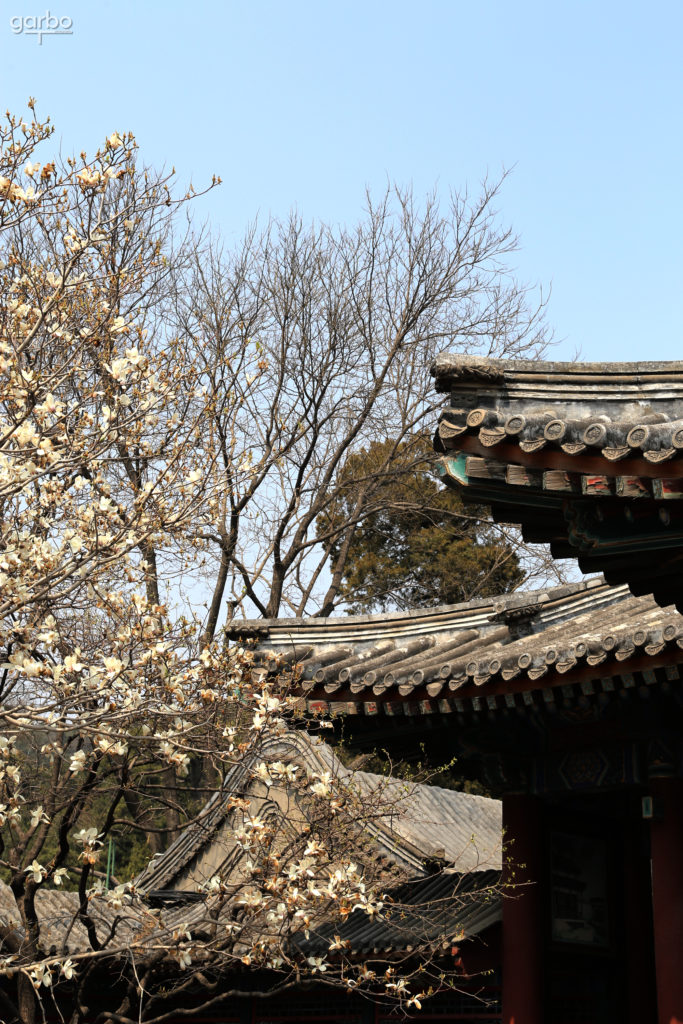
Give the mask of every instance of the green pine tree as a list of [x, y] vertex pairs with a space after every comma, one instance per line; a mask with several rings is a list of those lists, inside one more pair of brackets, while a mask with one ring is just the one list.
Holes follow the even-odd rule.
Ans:
[[[513, 590], [524, 578], [515, 549], [486, 515], [486, 509], [464, 505], [455, 491], [443, 486], [434, 474], [434, 459], [429, 438], [421, 436], [401, 446], [402, 464], [388, 476], [381, 476], [380, 468], [387, 464], [387, 453], [393, 441], [378, 441], [348, 458], [342, 473], [348, 482], [339, 501], [318, 522], [319, 535], [351, 520], [355, 488], [377, 473], [378, 481], [374, 488], [374, 507], [357, 525], [348, 550], [340, 594], [350, 613], [383, 611], [455, 603]], [[341, 533], [331, 547], [330, 562], [335, 566], [346, 534]]]

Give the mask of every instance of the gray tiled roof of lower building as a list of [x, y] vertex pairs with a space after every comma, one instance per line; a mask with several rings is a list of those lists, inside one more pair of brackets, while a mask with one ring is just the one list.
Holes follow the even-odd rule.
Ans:
[[417, 949], [425, 943], [438, 941], [450, 945], [479, 934], [502, 919], [502, 897], [497, 889], [500, 876], [495, 870], [468, 875], [445, 872], [408, 882], [388, 893], [380, 916], [371, 919], [364, 913], [352, 914], [348, 921], [320, 926], [311, 931], [308, 940], [301, 934], [296, 943], [310, 955], [326, 954], [335, 934], [348, 943], [352, 954], [370, 956], [374, 953], [387, 953]]
[[[418, 784], [345, 768], [329, 746], [312, 740], [303, 733], [293, 733], [286, 737], [274, 739], [262, 748], [258, 759], [269, 760], [288, 759], [307, 764], [310, 768], [321, 767], [343, 778], [346, 784], [385, 804], [388, 812], [373, 825], [373, 839], [379, 852], [391, 862], [416, 874], [424, 873], [423, 862], [437, 856], [462, 871], [477, 871], [501, 868], [502, 816], [500, 801], [424, 784]], [[221, 794], [214, 795], [195, 824], [187, 828], [167, 850], [153, 859], [135, 882], [141, 890], [173, 888], [188, 866], [211, 842], [218, 841], [218, 834], [227, 814], [227, 800], [229, 796], [248, 787], [251, 780], [249, 765], [245, 763], [228, 774]]]

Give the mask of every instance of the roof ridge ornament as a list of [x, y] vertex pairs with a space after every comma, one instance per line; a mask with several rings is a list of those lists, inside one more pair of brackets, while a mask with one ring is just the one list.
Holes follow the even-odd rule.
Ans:
[[453, 354], [443, 353], [436, 358], [430, 369], [431, 375], [437, 378], [437, 387], [439, 387], [439, 379], [446, 375], [448, 379], [448, 386], [442, 388], [447, 391], [451, 381], [455, 379], [461, 382], [502, 383], [504, 379], [504, 372], [503, 365], [500, 360], [488, 358], [480, 355]]
[[526, 621], [537, 616], [543, 608], [543, 604], [539, 601], [535, 601], [537, 602], [518, 605], [506, 606], [502, 604], [489, 616], [489, 622], [501, 622], [506, 623]]

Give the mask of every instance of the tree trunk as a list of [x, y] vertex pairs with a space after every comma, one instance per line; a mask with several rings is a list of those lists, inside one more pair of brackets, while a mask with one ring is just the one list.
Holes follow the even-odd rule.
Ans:
[[36, 1018], [36, 1000], [32, 984], [26, 976], [22, 974], [18, 977], [17, 984], [17, 989], [19, 1016], [21, 1024], [35, 1024]]

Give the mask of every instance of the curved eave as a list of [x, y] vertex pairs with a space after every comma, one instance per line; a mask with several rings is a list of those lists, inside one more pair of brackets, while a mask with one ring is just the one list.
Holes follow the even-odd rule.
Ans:
[[[256, 671], [264, 675], [291, 672], [292, 684], [311, 714], [335, 714], [405, 716], [487, 711], [541, 706], [576, 695], [580, 697], [677, 683], [679, 665], [683, 659], [683, 618], [673, 607], [661, 608], [649, 597], [631, 598], [626, 587], [610, 588], [597, 579], [567, 590], [563, 597], [543, 602], [553, 591], [537, 594], [535, 605], [518, 604], [474, 629], [465, 619], [450, 633], [436, 631], [430, 635], [391, 636], [391, 617], [387, 617], [387, 635], [370, 644], [348, 638], [309, 646], [295, 645], [302, 659], [285, 662], [266, 637], [256, 649]], [[332, 638], [338, 625], [327, 619], [325, 626]]]
[[424, 716], [487, 716], [515, 711], [526, 713], [597, 701], [600, 705], [616, 697], [647, 699], [653, 688], [664, 692], [681, 694], [681, 663], [683, 656], [679, 645], [654, 657], [639, 652], [626, 663], [612, 657], [597, 669], [589, 664], [576, 668], [566, 675], [552, 669], [543, 677], [532, 680], [524, 676], [513, 683], [501, 676], [481, 684], [471, 680], [461, 686], [443, 685], [434, 698], [419, 691], [408, 696], [386, 694], [370, 700], [344, 700], [344, 694], [336, 695], [337, 699], [317, 699], [313, 696], [306, 701], [308, 711], [312, 714], [338, 716], [342, 715], [381, 716], [412, 719]]
[[[312, 771], [329, 771], [366, 796], [377, 795], [377, 818], [366, 823], [366, 834], [374, 843], [376, 856], [386, 858], [387, 866], [419, 876], [424, 875], [426, 862], [439, 850], [445, 851], [447, 860], [464, 865], [463, 869], [474, 872], [501, 867], [501, 810], [499, 801], [424, 785], [407, 788], [405, 782], [345, 768], [330, 747], [299, 732], [291, 732], [283, 737], [270, 737], [265, 740], [254, 760], [284, 760], [304, 765]], [[158, 854], [135, 880], [138, 892], [174, 889], [203, 850], [219, 839], [221, 827], [229, 813], [227, 797], [236, 793], [245, 793], [253, 784], [252, 763], [247, 761], [235, 766], [227, 775], [222, 790], [211, 798], [195, 823], [184, 830], [165, 852]], [[226, 864], [233, 870], [242, 854], [233, 850], [225, 850]], [[386, 799], [388, 813], [381, 815], [382, 799]]]
[[445, 482], [460, 489], [465, 499], [491, 506], [495, 520], [521, 525], [526, 540], [549, 543], [555, 558], [575, 557], [583, 572], [603, 572], [609, 583], [628, 583], [634, 594], [653, 593], [662, 606], [674, 602], [683, 608], [683, 584], [680, 571], [683, 560], [683, 362], [654, 363], [582, 364], [488, 360], [445, 354], [432, 367], [439, 390], [450, 391], [450, 403], [442, 412], [435, 440]]
[[444, 482], [458, 489], [464, 500], [490, 506], [495, 521], [520, 525], [525, 540], [532, 543], [548, 543], [554, 558], [574, 558], [584, 573], [602, 572], [611, 585], [627, 584], [634, 595], [652, 594], [660, 605], [676, 604], [680, 610], [683, 606], [683, 480], [574, 472], [558, 469], [531, 468], [494, 457], [486, 458], [461, 451], [450, 453], [439, 461]]

